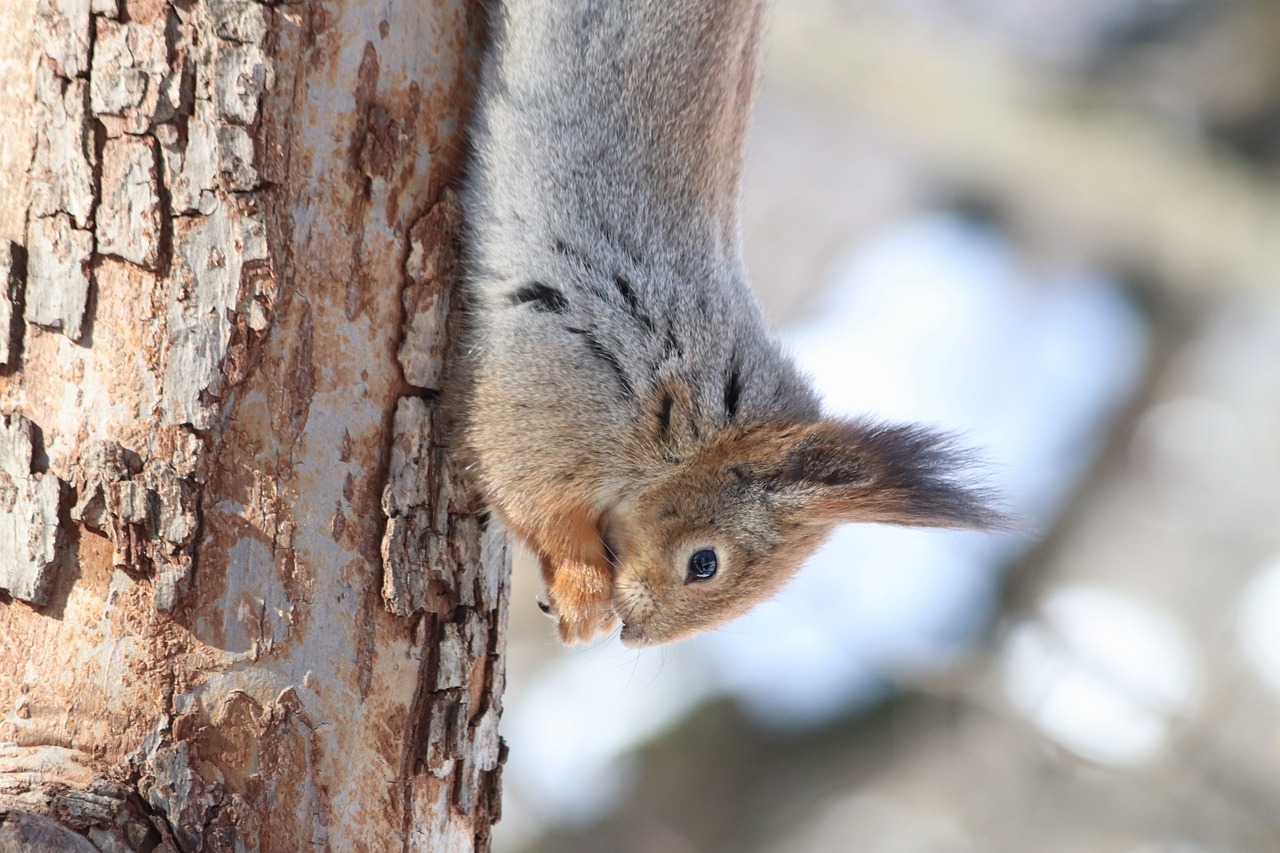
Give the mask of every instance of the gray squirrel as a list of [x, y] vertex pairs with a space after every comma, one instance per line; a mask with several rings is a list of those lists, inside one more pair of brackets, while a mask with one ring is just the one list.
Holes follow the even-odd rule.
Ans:
[[1003, 522], [986, 492], [972, 485], [966, 458], [946, 435], [922, 427], [824, 417], [811, 384], [769, 333], [744, 271], [738, 221], [741, 173], [765, 10], [763, 0], [509, 0], [491, 3], [489, 40], [471, 132], [472, 150], [462, 193], [468, 294], [471, 307], [469, 394], [464, 430], [480, 489], [494, 512], [538, 556], [561, 639], [570, 644], [590, 641], [621, 626], [621, 641], [631, 647], [670, 642], [719, 625], [773, 594], [838, 525], [851, 522], [989, 529]]

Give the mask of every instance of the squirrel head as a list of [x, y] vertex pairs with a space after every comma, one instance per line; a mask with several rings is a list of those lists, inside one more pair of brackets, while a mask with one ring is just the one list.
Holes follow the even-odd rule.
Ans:
[[727, 622], [776, 592], [839, 524], [858, 522], [937, 527], [995, 528], [1006, 526], [1002, 514], [991, 508], [989, 495], [969, 482], [969, 459], [946, 436], [921, 427], [829, 419], [813, 423], [771, 423], [725, 430], [707, 447], [636, 497], [622, 502], [607, 517], [603, 536], [615, 559], [613, 607], [623, 624], [621, 639], [627, 646], [640, 647], [678, 640]]

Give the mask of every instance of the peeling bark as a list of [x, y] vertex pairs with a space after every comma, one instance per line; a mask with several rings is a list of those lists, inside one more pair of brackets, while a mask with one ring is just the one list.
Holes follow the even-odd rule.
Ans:
[[158, 192], [158, 173], [154, 138], [125, 136], [107, 140], [104, 146], [101, 177], [104, 193], [97, 210], [96, 222], [98, 251], [102, 254], [111, 254], [148, 269], [155, 270], [159, 261], [161, 226], [161, 213]]
[[503, 535], [487, 527], [448, 447], [443, 386], [452, 336], [458, 206], [447, 188], [456, 177], [480, 36], [478, 11], [462, 0], [388, 8], [379, 3], [228, 0], [35, 0], [33, 17], [0, 11], [0, 67], [29, 69], [30, 136], [0, 146], [0, 187], [20, 188], [20, 233], [0, 231], [0, 721], [0, 852], [42, 842], [57, 849], [198, 851], [331, 849], [484, 850], [498, 812], [503, 745], [499, 739], [509, 558]]
[[92, 251], [92, 237], [88, 231], [75, 227], [72, 217], [62, 212], [52, 216], [31, 218], [28, 228], [29, 280], [27, 290], [27, 319], [31, 323], [62, 330], [72, 342], [81, 339], [90, 285], [89, 268]]
[[32, 424], [20, 415], [0, 415], [0, 514], [0, 575], [0, 587], [16, 599], [39, 605], [46, 603], [54, 580], [58, 558], [58, 527], [63, 491], [61, 482], [55, 476], [33, 473], [35, 435]]
[[20, 354], [22, 337], [26, 269], [25, 252], [19, 245], [0, 238], [0, 368], [14, 364]]

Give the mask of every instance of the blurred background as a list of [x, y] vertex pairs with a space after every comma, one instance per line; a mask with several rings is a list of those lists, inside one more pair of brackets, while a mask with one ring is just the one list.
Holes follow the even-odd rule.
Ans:
[[1025, 533], [1008, 537], [853, 526], [843, 530], [778, 598], [720, 631], [674, 646], [633, 653], [614, 640], [566, 651], [536, 607], [537, 573], [528, 562], [516, 564], [504, 730], [511, 749], [495, 846], [500, 853], [740, 853], [744, 851], [1202, 853], [1280, 851], [1280, 3], [1275, 0], [776, 0], [747, 169], [744, 229], [748, 264], [768, 312], [835, 412], [934, 422], [984, 450], [989, 478], [1025, 522]]

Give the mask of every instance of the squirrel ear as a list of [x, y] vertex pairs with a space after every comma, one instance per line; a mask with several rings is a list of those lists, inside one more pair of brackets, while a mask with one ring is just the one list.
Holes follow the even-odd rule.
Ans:
[[992, 506], [994, 496], [973, 483], [971, 454], [958, 450], [949, 436], [917, 425], [887, 425], [854, 420], [825, 420], [792, 432], [779, 464], [770, 477], [772, 490], [791, 493], [799, 519], [825, 523], [862, 521], [914, 526], [997, 529], [1009, 526], [1006, 516]]

